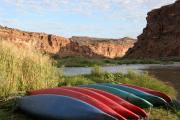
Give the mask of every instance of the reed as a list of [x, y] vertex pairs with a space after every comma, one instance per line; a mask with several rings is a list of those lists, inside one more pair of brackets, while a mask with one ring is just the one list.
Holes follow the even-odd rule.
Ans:
[[13, 44], [9, 42], [1, 40], [0, 43], [0, 93], [0, 97], [7, 97], [11, 95], [16, 94], [22, 91], [26, 91], [30, 90], [56, 86], [57, 84], [58, 79], [58, 75], [57, 71], [55, 67], [53, 67], [52, 62], [49, 58], [49, 57], [31, 49], [18, 48]]

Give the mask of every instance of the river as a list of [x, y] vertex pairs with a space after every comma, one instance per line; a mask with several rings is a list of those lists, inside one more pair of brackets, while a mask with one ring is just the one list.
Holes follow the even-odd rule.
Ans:
[[[180, 62], [177, 62], [173, 64], [165, 64], [167, 65], [159, 64], [138, 64], [126, 65], [108, 66], [104, 66], [103, 69], [104, 71], [113, 72], [118, 72], [126, 73], [130, 70], [132, 70], [138, 72], [147, 72], [160, 80], [165, 82], [173, 86], [176, 90], [178, 94], [177, 95], [178, 99], [180, 99]], [[64, 68], [64, 74], [67, 75], [72, 75], [89, 74], [91, 73], [91, 67], [68, 67]]]

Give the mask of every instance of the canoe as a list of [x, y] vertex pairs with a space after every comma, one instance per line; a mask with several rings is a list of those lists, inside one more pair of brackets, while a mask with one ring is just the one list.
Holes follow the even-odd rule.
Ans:
[[49, 89], [45, 89], [30, 91], [29, 94], [32, 95], [47, 94], [53, 94], [67, 96], [75, 98], [85, 102], [95, 107], [108, 114], [118, 119], [119, 120], [127, 120], [122, 116], [120, 115], [112, 109], [103, 103], [85, 94], [79, 93], [81, 92], [76, 92], [74, 91], [61, 88], [51, 88]]
[[20, 109], [28, 114], [29, 114], [35, 117], [35, 116], [39, 118], [55, 120], [98, 120], [118, 120], [91, 105], [81, 101], [80, 100], [65, 96], [45, 94], [43, 95], [39, 95], [29, 96], [23, 97], [23, 98], [19, 100], [18, 107]]
[[105, 91], [115, 95], [133, 104], [142, 108], [151, 108], [153, 105], [147, 101], [139, 97], [125, 91], [120, 90], [115, 88], [106, 86], [104, 85], [91, 84], [89, 85], [81, 85], [81, 87], [84, 87], [93, 88]]
[[111, 108], [119, 114], [128, 119], [139, 119], [140, 117], [134, 113], [120, 105], [108, 98], [100, 94], [93, 91], [89, 90], [85, 88], [73, 87], [63, 87], [61, 88], [66, 89], [76, 91], [90, 96], [96, 99], [97, 100], [98, 100], [105, 104]]
[[96, 91], [95, 92], [105, 96], [112, 100], [120, 105], [121, 105], [126, 108], [138, 115], [142, 117], [143, 117], [143, 118], [148, 116], [146, 112], [142, 109], [139, 107], [132, 104], [121, 98], [117, 96], [112, 94], [105, 91], [100, 90], [92, 88], [86, 88], [92, 91]]
[[116, 84], [106, 83], [102, 83], [102, 85], [103, 85], [115, 88], [120, 90], [124, 90], [125, 91], [133, 94], [148, 101], [152, 104], [154, 104], [152, 105], [157, 107], [161, 106], [168, 106], [168, 103], [163, 99], [157, 96], [155, 96], [151, 94], [138, 90], [130, 87], [121, 85], [119, 84], [120, 85]]
[[142, 87], [129, 84], [122, 84], [120, 85], [126, 86], [140, 90], [154, 95], [157, 96], [158, 96], [164, 99], [165, 100], [167, 100], [165, 101], [169, 103], [172, 102], [172, 99], [167, 95], [159, 91], [154, 90], [147, 88]]

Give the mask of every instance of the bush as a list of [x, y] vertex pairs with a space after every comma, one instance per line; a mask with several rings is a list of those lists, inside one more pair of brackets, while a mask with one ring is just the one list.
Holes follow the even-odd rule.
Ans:
[[63, 78], [63, 82], [60, 82], [58, 86], [75, 86], [89, 84], [96, 83], [88, 79], [83, 76], [64, 76]]
[[6, 41], [1, 41], [0, 44], [0, 93], [0, 97], [6, 97], [12, 94], [15, 94], [19, 92], [24, 91], [30, 90], [43, 88], [56, 86], [57, 84], [58, 78], [58, 74], [55, 67], [53, 67], [52, 62], [47, 55], [41, 55], [43, 54], [37, 52], [30, 49], [24, 49], [18, 48], [14, 45], [13, 44]]
[[103, 71], [102, 67], [98, 66], [94, 66], [91, 71], [91, 75], [99, 76], [100, 75], [105, 72]]

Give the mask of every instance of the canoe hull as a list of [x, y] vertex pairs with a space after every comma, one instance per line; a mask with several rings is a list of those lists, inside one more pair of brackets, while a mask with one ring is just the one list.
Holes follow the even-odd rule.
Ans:
[[84, 87], [93, 88], [105, 91], [115, 95], [133, 104], [142, 108], [149, 108], [153, 106], [152, 104], [145, 100], [132, 94], [118, 89], [111, 87], [110, 87], [103, 85], [92, 84], [88, 85], [81, 85], [81, 87]]
[[115, 88], [121, 90], [131, 93], [135, 95], [148, 101], [153, 104], [153, 106], [159, 107], [160, 106], [167, 106], [168, 104], [165, 100], [157, 96], [155, 96], [151, 94], [138, 90], [130, 87], [116, 84], [104, 83], [103, 84], [103, 85]]
[[172, 102], [172, 99], [170, 97], [163, 93], [158, 91], [146, 88], [142, 87], [129, 84], [119, 84], [122, 85], [134, 88], [148, 93], [158, 96], [162, 98], [168, 102], [168, 103]]
[[37, 95], [24, 97], [19, 101], [18, 106], [19, 108], [27, 113], [40, 118], [47, 119], [52, 119], [59, 120], [57, 119], [66, 120], [81, 120], [79, 119], [86, 120], [90, 120], [95, 119], [102, 120], [106, 119], [107, 120], [116, 120], [116, 119], [98, 109], [84, 102], [80, 101], [80, 100], [65, 96], [44, 94], [45, 95]]
[[134, 113], [133, 112], [118, 104], [105, 96], [102, 95], [91, 90], [85, 89], [87, 88], [72, 87], [62, 87], [62, 88], [71, 90], [83, 93], [84, 94], [88, 95], [92, 97], [97, 100], [98, 100], [105, 104], [111, 108], [119, 114], [128, 119], [139, 119], [139, 116]]
[[104, 91], [92, 88], [86, 88], [88, 89], [96, 92], [107, 97], [117, 103], [128, 109], [138, 115], [142, 117], [147, 117], [147, 113], [142, 109], [141, 108], [134, 105], [130, 103], [119, 97], [117, 97], [117, 96]]
[[49, 88], [51, 89], [47, 89], [35, 90], [28, 93], [31, 95], [47, 94], [49, 94], [62, 95], [72, 97], [78, 99], [87, 103], [91, 105], [96, 107], [97, 108], [110, 115], [114, 117], [119, 119], [120, 120], [126, 120], [112, 109], [103, 103], [85, 94], [79, 93], [81, 92], [76, 92], [74, 91], [61, 88]]

